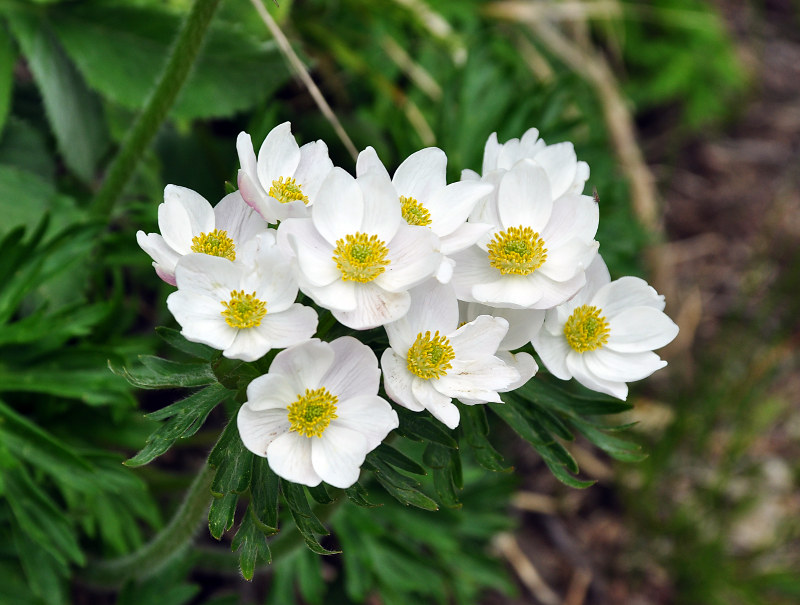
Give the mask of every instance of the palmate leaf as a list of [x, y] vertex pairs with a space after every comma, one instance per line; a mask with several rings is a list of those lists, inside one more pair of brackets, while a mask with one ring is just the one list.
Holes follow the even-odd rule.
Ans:
[[211, 493], [218, 497], [231, 493], [241, 494], [249, 488], [251, 480], [254, 454], [246, 449], [239, 435], [235, 416], [230, 420], [209, 456], [208, 463], [217, 470], [211, 486]]

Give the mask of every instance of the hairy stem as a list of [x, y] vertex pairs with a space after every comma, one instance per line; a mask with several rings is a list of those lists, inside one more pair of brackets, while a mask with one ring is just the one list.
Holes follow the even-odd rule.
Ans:
[[97, 219], [107, 219], [120, 195], [131, 178], [142, 155], [160, 128], [190, 72], [200, 51], [207, 31], [220, 0], [196, 0], [177, 37], [170, 56], [155, 88], [152, 92], [143, 111], [139, 115], [134, 125], [129, 131], [108, 170], [104, 182], [92, 201], [90, 210]]

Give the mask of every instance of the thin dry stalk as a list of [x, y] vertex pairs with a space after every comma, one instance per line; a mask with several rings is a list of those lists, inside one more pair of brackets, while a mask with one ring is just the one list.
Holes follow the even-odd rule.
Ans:
[[442, 95], [442, 90], [440, 86], [427, 70], [413, 60], [411, 56], [391, 37], [385, 36], [381, 43], [383, 48], [392, 60], [416, 85], [424, 93], [432, 100], [437, 101], [441, 99]]
[[557, 500], [551, 496], [527, 491], [521, 491], [514, 494], [512, 501], [512, 505], [521, 510], [542, 514], [551, 515], [556, 514], [559, 508]]
[[544, 605], [558, 605], [561, 601], [558, 596], [545, 582], [534, 565], [521, 549], [515, 538], [510, 533], [502, 533], [495, 536], [493, 543], [495, 547], [502, 556], [508, 560], [520, 580], [528, 589], [534, 597]]
[[345, 131], [337, 117], [314, 82], [305, 66], [296, 53], [278, 25], [266, 9], [260, 0], [251, 0], [252, 4], [274, 38], [280, 50], [289, 63], [292, 69], [301, 80], [321, 112], [331, 125], [335, 133], [355, 161], [359, 153], [352, 141]]
[[545, 19], [553, 21], [580, 21], [604, 19], [615, 19], [622, 16], [621, 6], [615, 1], [582, 2], [578, 1], [557, 3], [543, 2], [533, 2], [521, 0], [504, 0], [490, 3], [485, 10], [489, 16], [530, 24]]

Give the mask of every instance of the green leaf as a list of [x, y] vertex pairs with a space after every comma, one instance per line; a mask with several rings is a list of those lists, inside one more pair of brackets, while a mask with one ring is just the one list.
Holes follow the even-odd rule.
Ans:
[[207, 417], [214, 408], [232, 394], [222, 385], [216, 384], [207, 387], [174, 404], [148, 415], [152, 419], [169, 419], [148, 437], [145, 447], [135, 456], [125, 462], [126, 466], [137, 467], [146, 464], [164, 453], [180, 438], [186, 438], [195, 434], [205, 421]]
[[431, 441], [456, 449], [459, 447], [455, 440], [438, 422], [414, 412], [398, 407], [396, 408], [400, 421], [400, 425], [396, 432], [413, 440], [427, 442]]
[[44, 308], [9, 325], [5, 326], [0, 334], [0, 345], [29, 343], [48, 339], [62, 342], [70, 338], [87, 335], [91, 332], [91, 328], [104, 319], [111, 309], [111, 305], [104, 303], [89, 305], [83, 305], [62, 309], [54, 313], [47, 313]]
[[162, 326], [159, 326], [154, 329], [160, 337], [171, 346], [183, 352], [208, 362], [211, 362], [219, 356], [220, 352], [206, 345], [189, 341], [181, 335], [179, 331], [174, 329]]
[[364, 487], [358, 482], [357, 482], [345, 490], [345, 494], [349, 500], [358, 506], [368, 508], [376, 507], [381, 505], [373, 503], [367, 499], [368, 493]]
[[462, 433], [477, 462], [485, 469], [497, 472], [507, 472], [512, 469], [502, 464], [503, 458], [493, 447], [487, 438], [489, 431], [488, 421], [483, 406], [477, 405], [473, 406], [460, 406]]
[[105, 153], [109, 142], [104, 123], [102, 107], [97, 96], [88, 89], [81, 76], [67, 56], [47, 25], [37, 18], [33, 12], [27, 13], [15, 12], [7, 18], [12, 31], [19, 42], [43, 99], [45, 110], [65, 164], [86, 183], [91, 182], [95, 178], [98, 162]]
[[367, 457], [365, 468], [373, 471], [375, 477], [387, 492], [403, 504], [417, 507], [427, 510], [438, 510], [437, 503], [425, 494], [416, 489], [420, 485], [417, 481], [400, 473], [372, 452]]
[[242, 521], [232, 542], [232, 551], [240, 551], [239, 562], [242, 575], [245, 580], [252, 581], [257, 564], [271, 564], [271, 555], [265, 534], [258, 527], [250, 508]]
[[61, 605], [67, 603], [66, 579], [69, 569], [67, 565], [57, 559], [46, 550], [31, 540], [20, 531], [12, 528], [14, 542], [23, 569], [32, 592], [49, 605]]
[[[13, 227], [20, 225], [33, 229], [41, 220], [43, 215], [50, 211], [59, 218], [58, 223], [63, 223], [66, 218], [77, 219], [80, 215], [71, 198], [61, 194], [49, 183], [43, 180], [41, 176], [15, 166], [7, 165], [0, 165], [0, 210], [4, 218], [0, 227], [0, 236], [4, 235]], [[9, 268], [18, 268], [20, 263], [10, 264]], [[35, 286], [36, 282], [26, 284], [29, 288]]]
[[269, 466], [266, 458], [256, 456], [254, 460], [251, 482], [251, 500], [250, 509], [263, 532], [274, 533], [278, 531], [278, 517], [280, 486], [279, 479]]
[[239, 498], [239, 494], [230, 492], [221, 497], [213, 499], [209, 510], [208, 519], [210, 533], [215, 539], [220, 540], [224, 532], [233, 526], [236, 507]]
[[426, 470], [419, 464], [396, 449], [386, 443], [381, 443], [374, 451], [374, 455], [380, 458], [387, 463], [391, 465], [417, 475], [427, 475]]
[[329, 495], [324, 483], [320, 483], [320, 484], [314, 487], [306, 487], [306, 490], [311, 497], [315, 501], [319, 504], [330, 504], [334, 502], [334, 499]]
[[308, 503], [305, 491], [302, 486], [281, 479], [281, 490], [296, 526], [309, 549], [318, 554], [323, 555], [336, 554], [341, 551], [332, 551], [325, 548], [320, 544], [315, 534], [328, 535], [328, 531], [325, 527], [313, 513]]
[[211, 493], [218, 497], [231, 492], [240, 494], [247, 490], [250, 485], [254, 454], [246, 449], [239, 435], [236, 419], [235, 415], [228, 423], [209, 456], [208, 463], [217, 470], [211, 486]]
[[[161, 72], [179, 25], [179, 16], [156, 8], [106, 4], [102, 6], [78, 4], [52, 10], [50, 22], [59, 39], [91, 86], [113, 101], [132, 110], [142, 107]], [[241, 28], [215, 23], [210, 29], [206, 43], [173, 109], [173, 116], [184, 120], [230, 116], [270, 97], [271, 93], [288, 80], [289, 75], [282, 59], [273, 44], [253, 41]]]
[[547, 379], [529, 381], [513, 393], [521, 399], [531, 401], [543, 407], [550, 408], [572, 417], [579, 415], [607, 415], [627, 411], [633, 408], [631, 404], [605, 395], [593, 392], [579, 385], [571, 385], [573, 389], [580, 390], [580, 393], [570, 392], [554, 384]]
[[151, 389], [178, 387], [191, 387], [208, 385], [218, 382], [208, 363], [181, 363], [143, 354], [139, 358], [144, 367], [132, 368], [120, 365], [113, 360], [109, 360], [108, 365], [113, 373], [124, 378], [131, 384], [140, 388]]
[[5, 28], [0, 28], [0, 135], [3, 132], [9, 112], [13, 89], [13, 71], [15, 55], [11, 41]]
[[646, 454], [642, 453], [639, 445], [608, 434], [599, 428], [589, 423], [573, 419], [573, 423], [584, 435], [589, 440], [612, 457], [618, 460], [628, 462], [639, 462], [647, 458]]

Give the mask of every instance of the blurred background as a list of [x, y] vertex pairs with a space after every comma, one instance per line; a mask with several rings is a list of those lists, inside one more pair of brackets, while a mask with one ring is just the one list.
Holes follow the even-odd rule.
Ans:
[[[216, 9], [201, 55], [174, 102], [163, 99], [162, 114], [148, 114], [175, 36], [193, 3], [186, 0], [6, 0], [0, 3], [0, 581], [0, 604], [86, 604], [385, 603], [699, 605], [800, 603], [800, 4], [795, 0], [320, 0], [265, 2], [267, 22], [249, 0], [223, 0]], [[309, 74], [357, 150], [373, 145], [391, 171], [411, 152], [434, 144], [447, 152], [451, 181], [465, 168], [480, 170], [484, 141], [494, 131], [502, 142], [536, 126], [547, 143], [570, 141], [589, 166], [600, 204], [599, 242], [613, 277], [639, 274], [667, 296], [667, 312], [681, 327], [680, 337], [662, 352], [670, 366], [632, 389], [628, 436], [649, 456], [641, 462], [616, 462], [583, 439], [566, 445], [594, 486], [580, 490], [559, 483], [532, 448], [496, 426], [489, 437], [515, 471], [494, 474], [467, 463], [461, 508], [430, 513], [387, 501], [377, 509], [340, 506], [329, 520], [344, 555], [320, 557], [302, 548], [275, 554], [249, 584], [240, 578], [227, 533], [221, 545], [199, 530], [196, 545], [144, 580], [102, 585], [84, 576], [88, 564], [132, 552], [165, 525], [219, 433], [226, 415], [217, 409], [203, 428], [149, 466], [131, 470], [120, 463], [140, 450], [159, 422], [142, 416], [178, 399], [178, 391], [137, 391], [107, 369], [165, 349], [153, 328], [175, 325], [163, 302], [171, 289], [157, 279], [134, 233], [157, 231], [156, 210], [168, 182], [193, 188], [215, 204], [237, 180], [236, 134], [245, 129], [257, 144], [274, 125], [289, 119], [299, 141], [326, 140], [335, 164], [354, 171], [348, 146], [299, 75]], [[269, 27], [279, 28], [303, 69], [296, 69]], [[117, 154], [135, 134], [142, 139], [126, 165]], [[151, 118], [149, 129], [134, 126], [143, 110]]]

